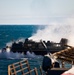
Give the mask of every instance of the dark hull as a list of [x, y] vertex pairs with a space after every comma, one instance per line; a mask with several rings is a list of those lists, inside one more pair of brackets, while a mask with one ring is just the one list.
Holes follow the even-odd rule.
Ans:
[[64, 43], [65, 45], [67, 40], [63, 39], [62, 42], [58, 43], [56, 43], [48, 41], [47, 42], [43, 41], [37, 42], [30, 40], [27, 39], [23, 42], [17, 42], [19, 43], [14, 42], [12, 45], [11, 50], [13, 52], [24, 52], [25, 55], [27, 51], [33, 52], [37, 55], [44, 55], [48, 52], [55, 53], [53, 52], [57, 52], [66, 48], [64, 45]]
[[13, 49], [12, 52], [18, 52], [22, 53], [23, 52], [25, 54], [28, 52], [26, 51], [33, 52], [37, 55], [44, 55], [48, 53], [46, 52], [54, 53], [59, 51], [63, 49], [56, 48], [58, 49], [47, 49], [49, 50], [43, 49], [37, 49], [39, 50], [35, 49], [30, 50], [28, 49]]

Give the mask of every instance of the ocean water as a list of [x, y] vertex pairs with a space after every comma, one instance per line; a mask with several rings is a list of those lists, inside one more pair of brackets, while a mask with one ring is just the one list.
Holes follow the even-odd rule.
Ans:
[[37, 33], [36, 32], [39, 27], [40, 26], [34, 25], [0, 25], [0, 48], [1, 48], [5, 46], [7, 42], [9, 42], [13, 40], [16, 40], [22, 38], [26, 38], [31, 37], [33, 33]]
[[[35, 33], [36, 33], [36, 32], [39, 28], [43, 28], [41, 26], [37, 25], [0, 25], [0, 50], [5, 47], [7, 43], [13, 41], [13, 40], [17, 40], [23, 38], [24, 39], [30, 37]], [[8, 65], [14, 63], [15, 62], [17, 62], [23, 59], [14, 59], [16, 58], [12, 59], [8, 59], [6, 58], [4, 59], [0, 59], [0, 75], [7, 75], [8, 71]], [[39, 67], [41, 64], [41, 59], [39, 58], [28, 58], [29, 62], [32, 68], [33, 67]], [[3, 57], [7, 57], [8, 55], [6, 53], [2, 54], [4, 53], [0, 53], [0, 58]]]

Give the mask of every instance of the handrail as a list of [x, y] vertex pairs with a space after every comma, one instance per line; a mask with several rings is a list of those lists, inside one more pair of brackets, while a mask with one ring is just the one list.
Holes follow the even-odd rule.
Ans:
[[[30, 75], [34, 75], [31, 73], [35, 73], [33, 74], [38, 75], [38, 71], [36, 67], [32, 69], [31, 69], [29, 64], [28, 61], [29, 60], [23, 60], [9, 65], [8, 66], [8, 75], [18, 75], [20, 72], [22, 75], [26, 75], [29, 74]], [[39, 71], [40, 69], [40, 74], [43, 75], [41, 67], [40, 67]]]

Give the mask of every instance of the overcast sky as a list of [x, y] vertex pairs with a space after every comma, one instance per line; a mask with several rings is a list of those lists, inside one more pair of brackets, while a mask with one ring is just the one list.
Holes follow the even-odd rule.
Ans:
[[72, 17], [73, 14], [74, 16], [74, 0], [0, 0], [0, 24], [48, 24], [53, 21], [57, 21], [55, 20], [59, 21], [59, 22], [68, 17]]

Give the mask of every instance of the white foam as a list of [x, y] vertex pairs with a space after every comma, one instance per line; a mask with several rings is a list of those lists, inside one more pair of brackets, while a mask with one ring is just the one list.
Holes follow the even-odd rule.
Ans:
[[16, 52], [17, 53], [10, 52], [10, 50], [8, 48], [7, 51], [3, 51], [3, 53], [1, 50], [0, 55], [1, 60], [2, 58], [9, 59], [19, 59], [24, 58], [24, 54]]
[[44, 57], [40, 55], [37, 55], [33, 52], [27, 51], [26, 53], [26, 57], [29, 58], [39, 58], [37, 59]]

